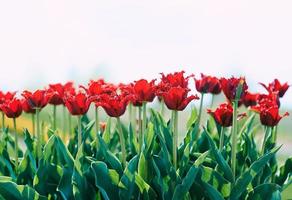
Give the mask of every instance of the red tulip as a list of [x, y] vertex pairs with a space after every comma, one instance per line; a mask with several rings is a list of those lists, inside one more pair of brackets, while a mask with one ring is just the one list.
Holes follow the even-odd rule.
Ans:
[[268, 86], [262, 83], [260, 83], [269, 93], [276, 92], [278, 92], [279, 97], [283, 97], [286, 92], [290, 86], [289, 86], [287, 82], [283, 84], [280, 83], [278, 79], [274, 79], [274, 81], [268, 85]]
[[106, 113], [111, 117], [119, 117], [124, 114], [127, 106], [132, 97], [131, 95], [126, 96], [120, 95], [109, 95], [105, 94], [100, 97], [100, 98], [95, 105], [102, 106]]
[[203, 93], [219, 94], [221, 91], [221, 87], [219, 79], [216, 77], [211, 76], [207, 76], [203, 74], [201, 74], [201, 79], [195, 79], [195, 83], [196, 89], [198, 92]]
[[158, 93], [163, 99], [168, 109], [172, 110], [176, 110], [180, 111], [185, 109], [185, 108], [191, 101], [195, 99], [199, 99], [198, 96], [193, 96], [195, 95], [188, 96], [188, 93], [190, 90], [186, 88], [177, 87], [173, 87], [166, 91], [161, 91]]
[[55, 84], [51, 84], [49, 85], [49, 89], [47, 91], [48, 95], [49, 93], [51, 97], [50, 98], [49, 103], [53, 105], [59, 105], [64, 104], [63, 98], [64, 98], [65, 93], [75, 93], [75, 90], [73, 86], [73, 82], [69, 82], [63, 85], [59, 83]]
[[20, 116], [22, 112], [22, 107], [21, 103], [19, 99], [14, 98], [11, 100], [7, 100], [0, 105], [1, 109], [5, 114], [8, 118], [16, 118]]
[[0, 104], [1, 104], [7, 100], [12, 100], [14, 97], [16, 93], [17, 92], [11, 92], [3, 93], [1, 90], [0, 93]]
[[80, 91], [76, 94], [68, 94], [64, 97], [64, 101], [65, 105], [69, 111], [72, 115], [83, 115], [87, 113], [89, 109], [90, 105], [92, 101], [88, 96], [88, 95]]
[[258, 99], [258, 103], [261, 104], [267, 104], [265, 103], [269, 102], [273, 104], [276, 104], [279, 108], [280, 106], [280, 101], [279, 97], [278, 92], [271, 92], [273, 93], [265, 94], [259, 94]]
[[243, 83], [242, 90], [240, 98], [239, 103], [240, 104], [242, 99], [243, 99], [247, 89], [248, 89], [248, 87], [247, 85], [244, 77], [236, 78], [232, 77], [228, 79], [224, 78], [221, 78], [220, 81], [223, 92], [228, 100], [231, 102], [235, 100], [236, 96], [237, 89], [239, 85], [239, 83]]
[[250, 93], [251, 92], [246, 92], [246, 93], [243, 99], [243, 104], [247, 107], [253, 106], [257, 105], [258, 100], [260, 95], [258, 93], [254, 94]]
[[100, 79], [96, 81], [91, 80], [88, 85], [88, 88], [83, 87], [85, 86], [80, 86], [86, 91], [88, 95], [92, 96], [104, 94], [110, 94], [118, 89], [117, 88], [115, 85], [108, 83], [107, 83], [102, 79]]
[[35, 114], [36, 112], [36, 110], [30, 106], [30, 105], [26, 99], [22, 99], [21, 102], [23, 111], [26, 113], [28, 113]]
[[180, 71], [182, 72], [169, 73], [171, 74], [164, 75], [164, 73], [161, 73], [161, 75], [162, 75], [160, 84], [158, 85], [161, 91], [163, 88], [172, 87], [176, 87], [187, 88], [188, 86], [188, 81], [191, 76], [192, 78], [192, 75], [187, 77], [184, 77], [184, 71]]
[[231, 104], [229, 103], [222, 103], [224, 104], [220, 104], [218, 108], [214, 111], [212, 111], [209, 109], [206, 111], [213, 117], [217, 123], [224, 127], [228, 127], [232, 126], [233, 114], [233, 108]]
[[47, 93], [47, 91], [45, 90], [36, 90], [35, 92], [25, 91], [22, 94], [22, 95], [27, 101], [32, 108], [36, 108], [40, 109], [46, 106], [51, 97], [51, 94]]

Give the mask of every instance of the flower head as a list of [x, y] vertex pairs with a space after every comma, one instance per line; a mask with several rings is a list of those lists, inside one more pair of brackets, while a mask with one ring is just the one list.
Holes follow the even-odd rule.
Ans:
[[279, 97], [283, 97], [286, 92], [289, 88], [290, 87], [287, 82], [283, 84], [282, 85], [278, 79], [274, 79], [274, 81], [270, 83], [268, 84], [270, 85], [266, 85], [262, 83], [260, 83], [269, 93], [276, 92], [278, 92]]
[[25, 98], [21, 100], [22, 108], [25, 113], [29, 113], [34, 114], [36, 113], [36, 110], [33, 108], [31, 106]]
[[27, 101], [30, 106], [35, 109], [36, 108], [40, 109], [46, 106], [51, 97], [51, 95], [49, 92], [48, 94], [46, 90], [36, 90], [35, 92], [25, 91], [22, 94], [22, 95]]
[[229, 103], [222, 103], [224, 104], [220, 104], [218, 108], [214, 111], [211, 111], [209, 108], [207, 111], [215, 120], [217, 123], [224, 127], [228, 127], [232, 126], [233, 114], [233, 108], [231, 104]]
[[71, 93], [69, 94], [75, 93], [75, 90], [73, 86], [73, 82], [67, 82], [67, 83], [63, 85], [59, 83], [55, 84], [51, 84], [49, 85], [49, 89], [47, 91], [48, 95], [49, 93], [51, 97], [50, 98], [49, 103], [53, 105], [59, 105], [64, 104], [63, 98], [64, 98], [65, 93]]
[[237, 78], [233, 77], [232, 77], [228, 79], [224, 78], [221, 78], [220, 81], [223, 92], [228, 100], [231, 102], [235, 100], [236, 98], [237, 89], [240, 84], [242, 84], [242, 91], [240, 96], [239, 103], [240, 104], [246, 93], [246, 91], [248, 88], [244, 77]]
[[195, 83], [196, 89], [198, 92], [203, 93], [219, 94], [221, 91], [221, 85], [219, 79], [216, 77], [211, 76], [207, 76], [203, 74], [201, 74], [201, 79], [195, 79]]
[[66, 94], [65, 98], [64, 96], [64, 101], [65, 105], [70, 113], [73, 115], [82, 115], [86, 114], [89, 109], [90, 105], [92, 101], [91, 100], [86, 93], [80, 91], [74, 94]]
[[253, 106], [257, 105], [258, 100], [260, 95], [257, 93], [253, 94], [249, 92], [246, 92], [246, 93], [243, 98], [243, 100], [242, 100], [244, 105], [247, 107]]
[[22, 107], [21, 103], [19, 99], [14, 98], [10, 100], [7, 100], [0, 105], [1, 109], [5, 114], [8, 118], [16, 118], [20, 116], [22, 112]]

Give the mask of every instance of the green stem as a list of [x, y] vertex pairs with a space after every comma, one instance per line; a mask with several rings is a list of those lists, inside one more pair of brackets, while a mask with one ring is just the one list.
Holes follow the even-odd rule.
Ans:
[[126, 152], [125, 141], [122, 128], [122, 125], [119, 117], [117, 117], [118, 129], [118, 131], [120, 139], [121, 146], [122, 156], [122, 163], [125, 168], [126, 166]]
[[31, 114], [32, 126], [32, 135], [35, 135], [35, 114], [33, 113]]
[[238, 100], [234, 100], [236, 101], [233, 101], [233, 119], [232, 128], [231, 139], [232, 141], [231, 158], [232, 171], [235, 179], [236, 176], [236, 159], [237, 141], [237, 114], [238, 104]]
[[222, 126], [221, 129], [220, 138], [219, 151], [221, 152], [223, 148], [224, 144], [224, 136], [225, 132], [224, 134], [225, 130], [224, 131], [225, 127]]
[[81, 121], [81, 117], [82, 116], [78, 115], [78, 149], [79, 149], [82, 143], [82, 136]]
[[65, 135], [66, 131], [66, 108], [67, 107], [63, 106], [63, 137]]
[[142, 121], [143, 125], [142, 130], [143, 130], [142, 135], [142, 141], [144, 138], [144, 134], [145, 136], [147, 125], [147, 119], [146, 110], [147, 110], [146, 106], [146, 102], [143, 102], [143, 120]]
[[55, 104], [53, 107], [53, 130], [56, 130], [56, 125], [57, 121], [56, 116], [57, 118], [56, 112], [56, 108], [57, 108]]
[[70, 114], [68, 111], [68, 126], [69, 140], [71, 138], [72, 128], [72, 120], [70, 119], [72, 119]]
[[178, 111], [174, 110], [172, 111], [173, 127], [173, 164], [175, 169], [177, 169], [177, 154], [178, 138]]
[[165, 113], [165, 107], [163, 99], [162, 99], [160, 103], [161, 105], [161, 116], [164, 117]]
[[259, 154], [264, 155], [265, 151], [265, 147], [267, 140], [269, 133], [270, 135], [271, 127], [266, 126], [265, 129], [264, 139], [263, 140], [261, 152], [261, 153]]
[[139, 138], [138, 136], [139, 144], [139, 153], [143, 152], [142, 151], [143, 139], [143, 133], [142, 126], [143, 128], [142, 121], [142, 107], [139, 106], [138, 108], [139, 112], [138, 116], [139, 126]]
[[41, 144], [42, 140], [40, 130], [40, 119], [39, 115], [40, 113], [40, 109], [38, 108], [36, 108], [36, 117], [37, 133], [37, 157], [39, 160], [40, 162], [41, 152]]
[[213, 107], [215, 96], [216, 95], [212, 94], [211, 99], [210, 107], [212, 110]]
[[13, 118], [14, 131], [15, 137], [15, 169], [16, 169], [15, 171], [19, 170], [18, 169], [18, 137], [16, 123], [16, 118]]
[[5, 129], [5, 115], [3, 111], [1, 112], [2, 114], [2, 128], [4, 132]]
[[204, 97], [204, 93], [201, 93], [200, 105], [199, 109], [198, 118], [198, 124], [197, 122], [198, 126], [200, 126], [201, 117], [202, 115], [203, 101]]
[[97, 106], [95, 106], [95, 128], [96, 134], [99, 134], [100, 130], [99, 121], [99, 110]]
[[[132, 117], [133, 112], [132, 114], [133, 110], [133, 104], [131, 103], [130, 102], [128, 108], [130, 109], [128, 110], [129, 116], [129, 124], [131, 124], [132, 123], [132, 119], [133, 115]], [[132, 124], [132, 125], [133, 125], [134, 124]]]

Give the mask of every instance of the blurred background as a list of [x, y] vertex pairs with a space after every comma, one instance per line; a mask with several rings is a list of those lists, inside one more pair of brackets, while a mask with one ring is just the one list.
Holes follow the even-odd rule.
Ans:
[[[245, 76], [252, 91], [264, 91], [257, 82], [267, 83], [278, 77], [283, 82], [292, 83], [291, 73], [292, 61], [291, 57], [292, 47], [292, 26], [290, 26], [292, 18], [292, 0], [286, 0], [273, 1], [267, 0], [244, 0], [240, 1], [228, 0], [158, 0], [137, 1], [133, 0], [114, 1], [110, 0], [78, 0], [0, 0], [0, 63], [1, 73], [0, 84], [2, 90], [21, 91], [25, 89], [34, 89], [43, 87], [50, 83], [63, 82], [74, 80], [77, 84], [86, 84], [89, 80], [103, 77], [107, 80], [115, 83], [132, 81], [141, 78], [159, 78], [159, 72], [172, 72], [184, 69], [187, 73], [193, 73], [198, 77], [201, 72], [212, 75], [221, 76], [241, 75]], [[290, 116], [281, 121], [279, 142], [285, 144], [282, 148], [280, 154], [286, 157], [291, 155], [292, 139], [292, 125]], [[283, 111], [292, 109], [292, 90], [290, 88], [281, 102]]]

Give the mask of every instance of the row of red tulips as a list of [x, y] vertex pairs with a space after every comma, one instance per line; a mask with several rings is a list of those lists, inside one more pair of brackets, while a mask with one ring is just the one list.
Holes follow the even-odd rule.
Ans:
[[[65, 105], [72, 115], [82, 115], [86, 114], [91, 103], [94, 102], [96, 107], [102, 106], [107, 114], [112, 117], [118, 117], [124, 114], [128, 104], [131, 103], [135, 106], [140, 107], [147, 102], [152, 102], [156, 96], [165, 103], [169, 110], [173, 110], [182, 111], [193, 100], [199, 99], [198, 95], [189, 95], [190, 88], [187, 83], [192, 76], [184, 77], [184, 71], [166, 75], [162, 74], [161, 81], [155, 85], [156, 80], [149, 81], [142, 79], [129, 84], [122, 84], [116, 85], [106, 82], [102, 79], [95, 81], [91, 81], [87, 86], [80, 86], [78, 90], [74, 87], [72, 81], [65, 84], [50, 84], [48, 88], [34, 91], [35, 92], [26, 91], [22, 92], [23, 99], [16, 98], [15, 92], [0, 93], [0, 110], [9, 118], [16, 118], [20, 116], [23, 111], [27, 113], [35, 113], [43, 108], [48, 104], [55, 105]], [[218, 123], [224, 126], [231, 126], [232, 112], [232, 107], [230, 103], [235, 100], [236, 90], [239, 84], [242, 83], [242, 91], [238, 103], [239, 107], [242, 104], [260, 113], [260, 118], [263, 125], [270, 126], [276, 126], [282, 117], [279, 114], [280, 103], [279, 98], [283, 97], [289, 87], [288, 83], [282, 84], [276, 79], [268, 85], [262, 84], [267, 90], [268, 94], [250, 93], [244, 78], [223, 78], [219, 79], [211, 76], [206, 76], [202, 74], [200, 79], [195, 78], [195, 88], [201, 95], [201, 102], [204, 95], [208, 93], [215, 95], [220, 94], [222, 90], [229, 102], [220, 105], [214, 112], [210, 110], [209, 111]]]
[[[33, 92], [27, 91], [22, 92], [23, 99], [17, 98], [15, 92], [0, 93], [0, 108], [3, 114], [2, 125], [5, 128], [4, 119], [4, 114], [9, 118], [13, 118], [16, 130], [16, 118], [20, 116], [22, 111], [36, 115], [37, 132], [37, 155], [41, 156], [41, 140], [39, 112], [48, 104], [54, 105], [54, 121], [52, 129], [56, 130], [56, 105], [64, 105], [72, 115], [78, 116], [78, 125], [79, 129], [78, 140], [78, 146], [80, 146], [82, 141], [81, 129], [81, 116], [87, 113], [91, 103], [94, 103], [96, 108], [96, 132], [99, 133], [98, 107], [102, 107], [109, 116], [117, 118], [119, 125], [121, 120], [118, 118], [124, 114], [127, 106], [130, 102], [130, 108], [133, 106], [138, 107], [139, 113], [139, 136], [138, 140], [141, 148], [146, 127], [146, 104], [153, 101], [155, 96], [172, 111], [173, 134], [173, 146], [178, 147], [178, 111], [184, 110], [189, 103], [194, 100], [200, 99], [200, 107], [198, 117], [198, 121], [200, 121], [204, 96], [206, 94], [218, 95], [223, 91], [228, 101], [220, 105], [213, 111], [208, 109], [208, 113], [212, 115], [217, 123], [224, 127], [229, 127], [233, 125], [232, 136], [232, 144], [236, 144], [237, 118], [232, 116], [244, 116], [244, 114], [237, 115], [237, 107], [243, 105], [259, 113], [261, 122], [264, 126], [273, 127], [277, 125], [283, 116], [287, 116], [288, 112], [281, 116], [279, 113], [280, 101], [279, 99], [284, 96], [289, 87], [288, 83], [281, 84], [276, 78], [272, 83], [266, 85], [261, 83], [268, 92], [264, 94], [254, 93], [250, 93], [244, 77], [219, 78], [202, 74], [200, 78], [196, 78], [192, 75], [186, 77], [183, 71], [165, 75], [161, 74], [161, 79], [158, 83], [154, 80], [149, 81], [142, 79], [129, 84], [122, 84], [116, 85], [108, 83], [101, 79], [96, 81], [92, 81], [86, 86], [80, 86], [78, 89], [74, 87], [72, 81], [65, 84], [51, 84], [47, 89], [37, 90]], [[196, 95], [189, 94], [191, 89], [188, 83], [190, 78], [194, 78], [196, 90], [201, 94], [200, 98]], [[121, 132], [119, 130], [123, 164], [126, 164], [125, 142]], [[235, 170], [235, 165], [236, 147], [232, 148], [232, 169]], [[177, 149], [173, 147], [173, 161], [176, 169]], [[223, 144], [224, 138], [220, 138], [220, 144]], [[17, 135], [14, 136], [17, 144]], [[16, 144], [14, 148], [19, 148]]]

